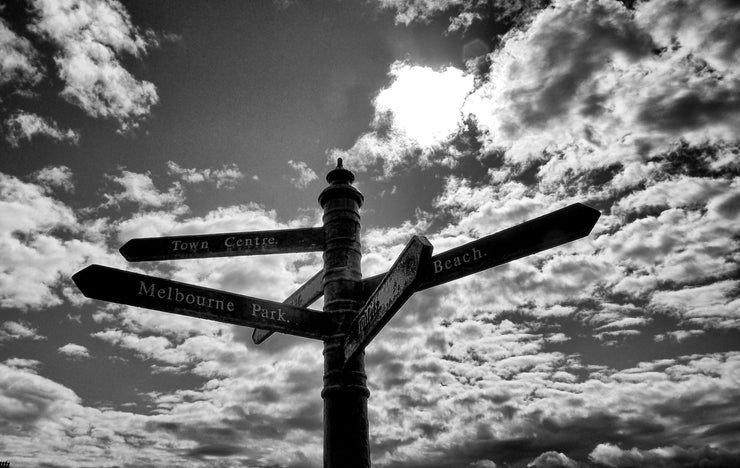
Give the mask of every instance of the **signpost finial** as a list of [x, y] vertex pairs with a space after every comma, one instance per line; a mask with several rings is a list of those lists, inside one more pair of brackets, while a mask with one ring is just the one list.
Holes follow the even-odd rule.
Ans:
[[319, 202], [322, 207], [330, 198], [343, 197], [348, 197], [355, 200], [358, 204], [358, 207], [363, 204], [364, 198], [362, 194], [352, 185], [355, 179], [354, 174], [350, 171], [343, 167], [343, 158], [338, 158], [337, 163], [337, 167], [329, 172], [326, 176], [329, 186], [324, 189], [319, 196]]

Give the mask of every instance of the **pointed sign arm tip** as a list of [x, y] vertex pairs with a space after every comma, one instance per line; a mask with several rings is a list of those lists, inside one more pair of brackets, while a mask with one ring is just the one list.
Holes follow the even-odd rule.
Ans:
[[371, 341], [413, 294], [428, 274], [433, 250], [432, 244], [423, 236], [414, 236], [382, 279], [375, 290], [362, 307], [350, 325], [345, 338], [344, 345], [345, 365]]

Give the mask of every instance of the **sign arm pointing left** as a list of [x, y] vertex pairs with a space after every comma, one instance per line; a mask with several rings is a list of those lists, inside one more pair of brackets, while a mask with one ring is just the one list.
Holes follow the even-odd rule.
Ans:
[[227, 323], [258, 328], [309, 338], [323, 340], [343, 334], [344, 323], [350, 318], [343, 314], [325, 314], [314, 310], [193, 285], [98, 265], [91, 265], [73, 275], [72, 279], [83, 294], [90, 298]]
[[173, 236], [150, 238], [134, 238], [125, 243], [118, 251], [130, 262], [206, 258], [233, 256], [256, 255], [321, 251], [324, 247], [324, 228], [299, 228], [293, 229], [179, 236]]

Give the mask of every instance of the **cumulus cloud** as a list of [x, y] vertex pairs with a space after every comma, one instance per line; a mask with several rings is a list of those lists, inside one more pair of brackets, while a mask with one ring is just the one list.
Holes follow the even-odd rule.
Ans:
[[124, 6], [116, 0], [33, 0], [32, 5], [36, 17], [30, 28], [33, 32], [52, 42], [57, 49], [54, 59], [60, 77], [65, 84], [62, 95], [66, 100], [82, 109], [90, 116], [116, 119], [121, 131], [127, 131], [137, 127], [140, 121], [149, 115], [151, 107], [159, 100], [155, 85], [145, 80], [137, 80], [120, 64], [124, 54], [139, 58], [144, 54], [148, 44], [146, 39], [133, 24]]
[[239, 180], [243, 179], [244, 175], [236, 164], [225, 165], [220, 169], [208, 169], [184, 168], [172, 161], [167, 161], [168, 174], [178, 176], [184, 183], [193, 184], [197, 184], [207, 182], [214, 183], [217, 188], [222, 188], [233, 189]]
[[288, 165], [299, 174], [295, 177], [291, 177], [290, 180], [292, 184], [299, 188], [305, 188], [313, 181], [318, 179], [318, 177], [314, 170], [309, 167], [305, 162], [289, 160]]
[[67, 343], [67, 344], [57, 349], [58, 353], [70, 358], [76, 359], [89, 358], [90, 356], [88, 349], [84, 346], [72, 343]]
[[[62, 297], [57, 286], [64, 278], [68, 278], [82, 265], [93, 259], [106, 258], [108, 249], [94, 236], [98, 229], [81, 221], [70, 207], [50, 196], [45, 187], [32, 183], [23, 182], [15, 177], [0, 173], [0, 211], [3, 215], [0, 219], [0, 260], [4, 268], [0, 275], [0, 306], [24, 309], [31, 307], [49, 306], [61, 303]], [[68, 235], [59, 235], [60, 231]]]
[[23, 112], [17, 112], [4, 120], [3, 125], [3, 131], [5, 134], [5, 138], [11, 146], [18, 147], [22, 140], [30, 141], [35, 137], [41, 135], [56, 141], [65, 141], [77, 144], [79, 140], [79, 133], [71, 129], [63, 130], [52, 120], [46, 119], [36, 114]]
[[729, 466], [737, 462], [738, 453], [710, 446], [686, 448], [674, 445], [644, 450], [633, 447], [627, 450], [613, 444], [605, 443], [597, 446], [590, 454], [590, 459], [597, 463], [611, 468], [628, 467], [673, 466], [681, 467], [696, 466], [707, 466], [714, 467]]
[[39, 184], [45, 187], [49, 190], [59, 188], [66, 192], [74, 192], [73, 173], [69, 167], [63, 165], [59, 166], [47, 166], [33, 173], [32, 178]]
[[42, 77], [42, 73], [38, 63], [39, 61], [38, 53], [27, 39], [19, 36], [11, 30], [8, 24], [4, 19], [0, 18], [0, 87], [10, 85], [21, 89], [36, 84]]
[[565, 455], [561, 453], [553, 451], [549, 451], [542, 454], [531, 462], [527, 464], [527, 467], [538, 468], [579, 468], [579, 464]]
[[42, 340], [47, 338], [40, 334], [36, 328], [25, 322], [19, 321], [8, 321], [1, 324], [0, 327], [0, 342], [10, 340], [21, 339]]
[[107, 176], [111, 180], [124, 190], [111, 194], [104, 194], [106, 201], [104, 206], [118, 206], [124, 202], [131, 202], [143, 208], [161, 208], [167, 206], [173, 206], [178, 207], [182, 210], [185, 209], [184, 204], [184, 195], [182, 189], [181, 184], [177, 182], [166, 192], [162, 192], [157, 189], [149, 173], [137, 173], [125, 170], [121, 170], [119, 176]]

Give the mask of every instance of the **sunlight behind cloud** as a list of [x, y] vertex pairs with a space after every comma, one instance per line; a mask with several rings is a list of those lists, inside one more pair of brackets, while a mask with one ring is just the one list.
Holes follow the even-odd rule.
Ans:
[[422, 147], [427, 148], [437, 145], [446, 140], [458, 130], [462, 105], [466, 97], [473, 87], [473, 76], [453, 67], [449, 67], [437, 72], [430, 67], [416, 66], [396, 61], [391, 67], [390, 74], [394, 80], [390, 86], [380, 91], [375, 100], [376, 120], [386, 115], [391, 115], [393, 127], [412, 139]]

